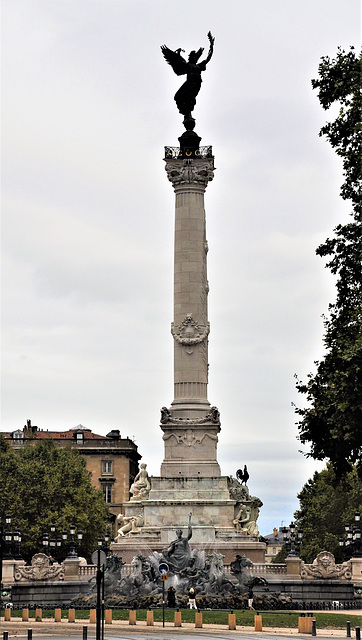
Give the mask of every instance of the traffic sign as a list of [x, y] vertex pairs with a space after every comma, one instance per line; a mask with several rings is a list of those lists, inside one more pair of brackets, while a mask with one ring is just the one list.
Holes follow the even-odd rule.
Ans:
[[161, 563], [159, 566], [159, 571], [161, 575], [163, 574], [167, 574], [169, 567], [167, 563]]
[[163, 581], [167, 581], [167, 573], [163, 573], [162, 575], [161, 573], [160, 580]]
[[98, 554], [99, 552], [100, 562], [100, 566], [102, 566], [105, 564], [106, 560], [106, 555], [104, 551], [102, 550], [97, 550], [95, 551], [94, 551], [91, 557], [92, 561], [93, 564], [96, 565], [98, 564]]

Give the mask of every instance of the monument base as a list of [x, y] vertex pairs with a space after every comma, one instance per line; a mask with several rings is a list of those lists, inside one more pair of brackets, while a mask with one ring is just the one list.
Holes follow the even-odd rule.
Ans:
[[[211, 477], [181, 477], [152, 477], [148, 498], [141, 500], [133, 499], [123, 505], [126, 523], [134, 522], [134, 526], [122, 536], [122, 527], [116, 542], [111, 544], [111, 551], [121, 556], [124, 562], [129, 563], [135, 555], [140, 554], [147, 556], [155, 551], [159, 552], [168, 547], [175, 538], [177, 529], [181, 529], [186, 536], [189, 516], [191, 512], [192, 536], [190, 541], [191, 548], [209, 554], [216, 552], [224, 555], [224, 563], [228, 564], [235, 559], [236, 554], [245, 554], [252, 562], [263, 563], [265, 559], [266, 544], [259, 541], [259, 535], [250, 535], [234, 521], [240, 509], [240, 501], [230, 496], [230, 480], [227, 476]], [[243, 487], [246, 495], [245, 504], [253, 504], [254, 498], [249, 496], [247, 488]]]

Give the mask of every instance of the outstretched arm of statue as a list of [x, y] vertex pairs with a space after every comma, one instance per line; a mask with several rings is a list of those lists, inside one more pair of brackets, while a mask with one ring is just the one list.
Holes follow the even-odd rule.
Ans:
[[192, 513], [191, 511], [189, 515], [188, 530], [188, 534], [187, 539], [189, 540], [192, 536], [192, 532], [191, 521]]
[[215, 39], [212, 35], [210, 31], [209, 31], [207, 35], [210, 43], [209, 50], [207, 57], [203, 63], [205, 66], [205, 68], [208, 62], [209, 62], [213, 54], [214, 45]]

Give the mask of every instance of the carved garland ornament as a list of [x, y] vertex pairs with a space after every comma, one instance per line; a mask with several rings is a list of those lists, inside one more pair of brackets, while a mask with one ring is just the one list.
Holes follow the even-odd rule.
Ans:
[[210, 333], [210, 324], [208, 323], [203, 331], [191, 313], [186, 315], [185, 319], [183, 320], [181, 324], [175, 327], [174, 323], [171, 324], [171, 333], [175, 340], [180, 344], [184, 346], [190, 346], [198, 344], [204, 341]]
[[177, 440], [177, 444], [182, 444], [188, 447], [192, 447], [197, 444], [201, 444], [205, 437], [208, 437], [213, 440], [218, 441], [218, 437], [216, 435], [208, 433], [199, 434], [195, 435], [195, 432], [191, 429], [187, 429], [182, 435], [175, 433], [166, 434], [163, 436], [163, 440], [167, 440], [173, 436]]

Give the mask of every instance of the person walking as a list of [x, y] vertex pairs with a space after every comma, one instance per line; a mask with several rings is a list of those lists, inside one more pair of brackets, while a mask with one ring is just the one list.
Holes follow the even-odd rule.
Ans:
[[254, 610], [255, 610], [253, 606], [253, 590], [251, 586], [249, 586], [248, 591], [248, 605], [249, 609]]

